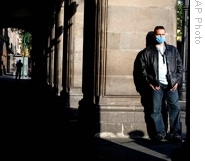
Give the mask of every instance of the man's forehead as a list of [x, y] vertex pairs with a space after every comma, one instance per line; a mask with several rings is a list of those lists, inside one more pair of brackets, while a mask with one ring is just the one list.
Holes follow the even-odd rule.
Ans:
[[158, 29], [154, 32], [165, 32], [165, 30], [163, 29]]
[[155, 31], [155, 34], [165, 34], [167, 32], [163, 29], [159, 29]]

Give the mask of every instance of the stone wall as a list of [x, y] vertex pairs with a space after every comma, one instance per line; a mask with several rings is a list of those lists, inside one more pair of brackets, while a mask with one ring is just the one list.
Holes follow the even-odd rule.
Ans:
[[[173, 0], [166, 1], [162, 0], [155, 1], [151, 0], [105, 0], [100, 2], [96, 7], [99, 11], [97, 16], [101, 18], [101, 21], [97, 23], [99, 34], [98, 44], [99, 50], [96, 54], [100, 57], [100, 61], [97, 61], [100, 68], [98, 70], [100, 81], [100, 85], [98, 86], [100, 93], [99, 100], [100, 116], [99, 120], [100, 132], [104, 136], [110, 135], [117, 136], [141, 135], [145, 136], [147, 135], [145, 122], [144, 119], [143, 107], [141, 106], [139, 94], [136, 92], [133, 80], [133, 69], [134, 61], [139, 51], [143, 49], [146, 45], [146, 36], [148, 32], [153, 31], [154, 27], [158, 25], [163, 25], [167, 31], [166, 42], [175, 45], [176, 43], [176, 33], [177, 29], [176, 25], [177, 21], [176, 16], [176, 7], [177, 1]], [[73, 32], [73, 54], [71, 58], [72, 71], [71, 78], [72, 87], [71, 90], [71, 107], [77, 108], [81, 93], [82, 58], [83, 52], [82, 48], [83, 42], [83, 1], [78, 0], [77, 2], [79, 5], [77, 12], [73, 19], [74, 25]]]
[[154, 27], [158, 25], [163, 25], [167, 31], [167, 42], [176, 45], [176, 1], [165, 1], [161, 0], [157, 1], [145, 0], [130, 0], [129, 2], [124, 0], [108, 0], [106, 8], [106, 14], [107, 18], [105, 22], [107, 26], [104, 31], [106, 36], [106, 45], [104, 45], [104, 60], [105, 62], [103, 67], [105, 70], [103, 77], [104, 80], [102, 85], [103, 89], [102, 97], [100, 103], [101, 111], [100, 118], [101, 132], [104, 134], [111, 134], [115, 136], [128, 136], [132, 135], [145, 136], [147, 135], [143, 109], [140, 103], [140, 96], [136, 91], [134, 86], [132, 72], [133, 74], [133, 67], [135, 58], [138, 52], [146, 46], [146, 36], [149, 31], [153, 31]]

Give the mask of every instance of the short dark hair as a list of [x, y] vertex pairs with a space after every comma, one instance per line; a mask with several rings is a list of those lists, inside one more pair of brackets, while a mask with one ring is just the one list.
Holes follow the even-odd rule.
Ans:
[[156, 30], [163, 29], [166, 31], [164, 27], [165, 26], [156, 26], [154, 29], [154, 33], [156, 33]]

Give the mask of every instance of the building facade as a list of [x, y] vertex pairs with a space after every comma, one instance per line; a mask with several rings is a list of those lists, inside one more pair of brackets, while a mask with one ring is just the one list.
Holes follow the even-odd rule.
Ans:
[[[144, 118], [143, 108], [140, 101], [140, 95], [136, 91], [133, 79], [133, 71], [135, 58], [140, 51], [145, 48], [147, 34], [151, 31], [158, 25], [163, 25], [167, 30], [166, 42], [170, 44], [176, 45], [177, 41], [177, 0], [164, 1], [164, 0], [153, 1], [147, 0], [132, 0], [128, 1], [122, 0], [92, 0], [86, 1], [78, 0], [74, 1], [72, 0], [64, 1], [58, 0], [53, 8], [53, 12], [50, 16], [49, 23], [47, 27], [44, 23], [34, 26], [26, 26], [29, 30], [32, 36], [32, 50], [30, 54], [32, 61], [32, 79], [36, 84], [36, 88], [42, 89], [44, 84], [48, 85], [55, 96], [60, 97], [66, 108], [78, 111], [79, 121], [81, 124], [82, 132], [91, 134], [102, 137], [128, 137], [147, 136], [146, 126]], [[30, 22], [37, 23], [36, 18]], [[5, 50], [3, 45], [1, 51]]]
[[22, 47], [21, 43], [21, 39], [19, 35], [19, 33], [17, 29], [9, 28], [3, 28], [2, 30], [1, 28], [0, 39], [0, 51], [1, 59], [0, 57], [1, 62], [1, 66], [0, 70], [1, 75], [3, 75], [10, 74], [15, 75], [15, 63], [16, 65], [15, 58], [16, 56], [21, 57], [22, 57], [21, 52], [21, 47]]
[[[128, 2], [124, 0], [114, 0], [92, 1], [89, 2], [78, 0], [77, 1], [63, 2], [56, 11], [55, 17], [49, 31], [49, 37], [46, 44], [49, 52], [47, 53], [46, 80], [47, 84], [55, 91], [57, 96], [62, 96], [66, 95], [67, 107], [79, 110], [79, 114], [85, 127], [91, 126], [94, 134], [103, 137], [108, 136], [119, 137], [126, 137], [132, 135], [147, 135], [143, 109], [140, 102], [140, 95], [136, 91], [133, 79], [133, 72], [134, 62], [137, 55], [146, 45], [146, 37], [149, 32], [153, 30], [155, 26], [162, 25], [166, 28], [167, 34], [166, 39], [167, 43], [176, 45], [177, 23], [177, 1], [173, 0], [169, 1], [158, 0], [160, 1], [138, 0], [132, 0]], [[69, 12], [68, 8], [75, 12], [70, 13], [68, 17], [64, 14]]]

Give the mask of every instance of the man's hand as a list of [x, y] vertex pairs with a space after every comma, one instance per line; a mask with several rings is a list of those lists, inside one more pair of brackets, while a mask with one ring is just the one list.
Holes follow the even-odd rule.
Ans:
[[169, 90], [176, 90], [178, 86], [178, 83], [177, 83]]
[[159, 90], [160, 88], [160, 86], [154, 86], [151, 84], [149, 84], [152, 89], [155, 90]]

